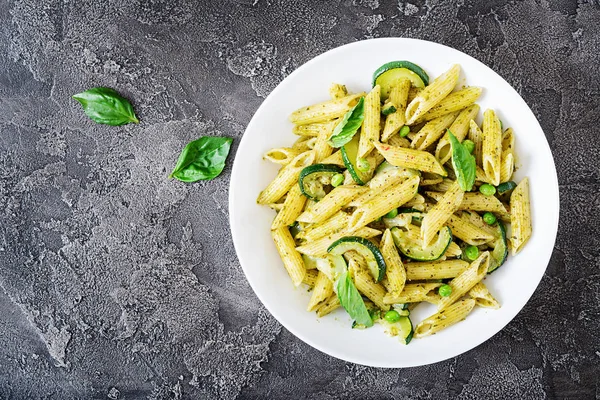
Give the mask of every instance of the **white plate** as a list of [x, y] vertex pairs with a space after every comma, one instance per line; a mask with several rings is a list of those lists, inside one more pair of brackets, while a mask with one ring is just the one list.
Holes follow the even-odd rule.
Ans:
[[[278, 321], [301, 340], [330, 355], [350, 362], [377, 367], [410, 367], [438, 362], [461, 354], [477, 346], [497, 333], [516, 316], [532, 295], [541, 280], [552, 253], [558, 227], [559, 201], [558, 183], [553, 159], [544, 134], [533, 113], [514, 89], [491, 69], [475, 59], [452, 48], [426, 41], [401, 38], [388, 38], [356, 42], [329, 51], [308, 62], [288, 76], [264, 101], [249, 124], [238, 148], [231, 177], [229, 205], [232, 236], [240, 262], [248, 280], [259, 299]], [[502, 306], [498, 311], [476, 308], [466, 320], [430, 337], [414, 340], [406, 346], [385, 335], [380, 325], [364, 330], [352, 330], [349, 316], [341, 309], [321, 319], [305, 311], [310, 295], [304, 287], [294, 288], [284, 268], [270, 236], [270, 226], [275, 213], [267, 207], [255, 204], [258, 194], [276, 175], [278, 167], [263, 160], [262, 155], [271, 148], [291, 145], [296, 138], [291, 132], [292, 126], [287, 117], [297, 108], [328, 99], [328, 88], [332, 82], [345, 83], [350, 91], [369, 91], [372, 74], [380, 65], [392, 60], [409, 60], [423, 67], [433, 79], [455, 63], [460, 64], [467, 84], [483, 87], [484, 91], [478, 102], [483, 109], [494, 108], [506, 127], [513, 127], [516, 135], [517, 170], [516, 181], [528, 175], [530, 182], [533, 227], [533, 235], [523, 251], [484, 280]], [[412, 315], [414, 325], [435, 310], [425, 305], [418, 307]]]

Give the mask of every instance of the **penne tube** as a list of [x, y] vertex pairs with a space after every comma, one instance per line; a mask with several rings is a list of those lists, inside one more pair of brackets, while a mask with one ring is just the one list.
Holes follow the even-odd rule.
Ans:
[[463, 296], [484, 278], [487, 273], [489, 265], [490, 253], [487, 251], [480, 254], [480, 256], [474, 261], [462, 272], [448, 283], [452, 290], [449, 296], [443, 297], [438, 305], [438, 310], [440, 311], [454, 303]]
[[[480, 108], [477, 104], [473, 104], [460, 112], [448, 129], [454, 134], [458, 141], [462, 142], [465, 139], [470, 128], [470, 124], [471, 120], [475, 119], [479, 112]], [[437, 145], [435, 154], [442, 164], [445, 164], [452, 156], [452, 150], [448, 133], [447, 131], [439, 141]]]
[[329, 278], [323, 272], [319, 272], [317, 277], [307, 309], [310, 312], [316, 310], [320, 303], [325, 300], [329, 298], [333, 293], [333, 285]]
[[512, 128], [508, 128], [504, 133], [502, 139], [502, 150], [500, 172], [500, 182], [506, 182], [510, 180], [512, 176], [514, 169], [515, 160], [514, 155], [514, 134]]
[[502, 148], [502, 135], [500, 126], [500, 122], [493, 110], [489, 109], [484, 112], [482, 149], [482, 166], [488, 180], [494, 187], [500, 183], [500, 171]]
[[259, 194], [257, 201], [258, 204], [264, 204], [275, 203], [288, 192], [295, 183], [297, 184], [299, 175], [303, 168], [312, 164], [316, 154], [312, 151], [308, 151], [300, 154], [294, 158], [291, 162], [282, 168], [275, 179]]
[[482, 93], [482, 89], [478, 87], [467, 87], [467, 88], [450, 93], [434, 107], [425, 114], [418, 122], [429, 121], [444, 115], [467, 108], [467, 107], [472, 106]]
[[331, 100], [298, 109], [291, 114], [289, 120], [296, 125], [304, 125], [314, 123], [330, 121], [336, 118], [342, 117], [347, 112], [358, 102], [359, 98], [364, 96], [366, 93], [357, 93], [333, 100]]
[[458, 112], [452, 112], [433, 119], [425, 124], [416, 134], [411, 143], [411, 147], [420, 150], [426, 150], [440, 138], [452, 124], [458, 115]]
[[413, 125], [420, 118], [424, 115], [431, 109], [440, 103], [455, 87], [459, 77], [460, 71], [460, 66], [456, 63], [447, 71], [432, 82], [419, 93], [408, 105], [405, 113], [406, 121], [406, 125]]
[[436, 236], [439, 231], [452, 215], [456, 211], [457, 211], [463, 200], [464, 192], [460, 187], [457, 180], [447, 192], [442, 195], [440, 199], [425, 215], [421, 223], [420, 238], [424, 247], [428, 246]]
[[406, 280], [406, 272], [393, 240], [390, 229], [386, 229], [382, 237], [380, 245], [381, 252], [386, 264], [386, 274], [388, 285], [387, 287], [389, 292], [396, 293], [401, 293], [404, 287]]
[[459, 322], [465, 319], [475, 306], [476, 302], [472, 299], [466, 299], [453, 304], [446, 309], [438, 312], [422, 321], [415, 327], [414, 334], [414, 338], [422, 338], [434, 334]]
[[381, 234], [381, 231], [367, 227], [363, 227], [352, 233], [348, 228], [307, 243], [301, 245], [295, 248], [300, 253], [315, 257], [323, 257], [327, 255], [327, 250], [331, 244], [342, 237], [351, 235], [358, 236], [365, 238], [372, 238]]
[[312, 223], [321, 223], [339, 211], [351, 201], [363, 193], [367, 191], [367, 189], [356, 185], [343, 185], [335, 188], [322, 199], [312, 207], [298, 216], [297, 220], [301, 222]]
[[281, 209], [273, 221], [271, 229], [274, 230], [282, 227], [286, 227], [295, 222], [297, 217], [301, 214], [307, 198], [302, 194], [298, 185], [294, 185], [289, 191]]
[[381, 136], [381, 142], [386, 142], [393, 136], [397, 134], [402, 126], [404, 126], [406, 121], [405, 116], [406, 107], [408, 102], [408, 96], [411, 85], [410, 81], [407, 79], [402, 79], [390, 90], [389, 101], [393, 103], [396, 109], [396, 112], [391, 114], [386, 117], [383, 132]]
[[380, 102], [380, 86], [377, 84], [365, 98], [364, 107], [364, 119], [360, 136], [358, 152], [358, 157], [364, 157], [368, 155], [373, 148], [373, 142], [379, 140], [380, 132], [381, 107]]
[[514, 255], [520, 252], [531, 236], [532, 232], [531, 219], [529, 188], [528, 178], [524, 178], [513, 191], [510, 198], [510, 206], [511, 210], [510, 214], [511, 228], [511, 233], [510, 238], [512, 253]]
[[405, 285], [401, 293], [387, 293], [383, 299], [386, 304], [400, 304], [417, 302], [426, 301], [427, 294], [434, 291], [443, 284], [437, 282], [433, 283], [409, 283]]
[[426, 172], [436, 173], [444, 177], [447, 176], [447, 172], [444, 168], [434, 156], [428, 152], [383, 144], [375, 141], [375, 146], [377, 149], [389, 163], [395, 166], [414, 169]]
[[469, 127], [468, 139], [474, 142], [475, 145], [473, 153], [476, 159], [476, 165], [481, 167], [482, 163], [482, 147], [483, 141], [482, 143], [483, 134], [481, 130], [475, 121], [471, 119]]
[[434, 280], [454, 278], [457, 276], [469, 266], [469, 263], [463, 260], [456, 259], [458, 260], [449, 260], [426, 262], [411, 262], [405, 264], [406, 278], [409, 281]]
[[294, 285], [299, 286], [303, 281], [306, 274], [306, 268], [304, 267], [304, 263], [300, 254], [295, 248], [295, 244], [287, 226], [271, 231], [272, 236], [285, 268], [290, 276]]
[[493, 297], [486, 286], [482, 282], [478, 282], [468, 293], [471, 298], [475, 300], [476, 305], [485, 308], [499, 309], [500, 305], [497, 300]]
[[278, 148], [272, 149], [265, 153], [263, 157], [264, 159], [283, 166], [289, 164], [292, 160], [294, 158], [299, 155], [301, 151], [297, 149], [291, 148], [281, 147], [283, 148]]

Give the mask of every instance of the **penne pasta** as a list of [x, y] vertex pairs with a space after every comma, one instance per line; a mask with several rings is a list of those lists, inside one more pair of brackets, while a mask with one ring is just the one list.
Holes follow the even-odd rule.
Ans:
[[485, 308], [499, 309], [500, 305], [496, 299], [491, 295], [487, 287], [481, 282], [479, 282], [467, 293], [471, 298], [475, 300], [476, 305]]
[[306, 310], [310, 312], [316, 310], [320, 303], [325, 300], [329, 298], [333, 293], [333, 285], [329, 278], [323, 272], [319, 272], [317, 277], [315, 283], [309, 303]]
[[367, 227], [363, 227], [352, 233], [348, 228], [329, 235], [325, 236], [314, 241], [308, 242], [297, 247], [296, 250], [300, 253], [315, 257], [323, 257], [327, 255], [327, 250], [330, 245], [337, 240], [345, 236], [353, 235], [365, 238], [372, 238], [381, 234], [381, 231]]
[[349, 219], [349, 215], [343, 211], [339, 211], [332, 216], [327, 220], [320, 224], [315, 224], [300, 232], [296, 237], [296, 239], [302, 239], [308, 241], [314, 241], [326, 236], [337, 232], [347, 227]]
[[[471, 120], [475, 119], [479, 112], [480, 108], [477, 104], [473, 104], [460, 112], [454, 121], [449, 127], [449, 131], [454, 134], [458, 141], [462, 142], [465, 139], [470, 128], [470, 124]], [[442, 164], [444, 164], [452, 157], [452, 150], [448, 133], [447, 131], [439, 141], [437, 145], [435, 154]]]
[[453, 304], [446, 309], [438, 312], [422, 321], [415, 327], [414, 334], [414, 338], [422, 338], [434, 334], [459, 322], [465, 319], [468, 314], [472, 311], [476, 303], [474, 299], [466, 299]]
[[452, 112], [433, 119], [428, 122], [420, 129], [412, 140], [411, 147], [420, 150], [425, 150], [435, 143], [446, 131], [451, 125], [459, 114], [458, 112]]
[[434, 107], [421, 117], [418, 122], [429, 121], [444, 115], [461, 110], [473, 105], [474, 102], [478, 99], [482, 92], [482, 89], [478, 87], [467, 87], [467, 88], [450, 93]]
[[258, 204], [264, 204], [275, 203], [288, 192], [295, 183], [297, 183], [299, 174], [303, 168], [312, 164], [315, 157], [315, 152], [309, 151], [298, 155], [288, 164], [281, 169], [276, 177], [259, 195], [257, 201]]
[[324, 164], [332, 164], [337, 165], [341, 167], [345, 167], [343, 160], [341, 151], [338, 150], [329, 156], [322, 160], [323, 165]]
[[290, 116], [290, 121], [297, 125], [304, 125], [308, 124], [329, 121], [341, 117], [352, 108], [365, 93], [363, 92], [324, 102], [301, 108], [293, 112]]
[[386, 229], [382, 237], [380, 248], [381, 252], [386, 264], [386, 275], [389, 286], [387, 286], [389, 292], [396, 293], [401, 293], [404, 287], [406, 280], [406, 272], [393, 240], [390, 229]]
[[373, 148], [373, 142], [379, 140], [381, 113], [380, 98], [380, 86], [377, 84], [365, 98], [364, 107], [364, 120], [362, 126], [362, 130], [360, 134], [360, 138], [358, 152], [358, 157], [364, 157], [368, 155]]
[[425, 215], [421, 223], [420, 238], [422, 240], [423, 246], [427, 246], [432, 242], [436, 235], [452, 215], [456, 211], [457, 211], [463, 200], [464, 192], [460, 187], [457, 181], [455, 182], [451, 187]]
[[435, 157], [431, 154], [425, 151], [411, 149], [375, 142], [375, 146], [377, 149], [389, 163], [395, 166], [415, 169], [426, 172], [436, 173], [444, 177], [447, 176], [447, 172]]
[[331, 125], [333, 123], [335, 127], [337, 121], [330, 121], [326, 122], [316, 123], [304, 125], [298, 125], [294, 126], [292, 132], [297, 135], [301, 136], [318, 137], [320, 133], [324, 132], [331, 132]]
[[295, 248], [295, 244], [287, 226], [271, 231], [272, 237], [283, 262], [284, 266], [291, 278], [294, 285], [299, 286], [303, 281], [306, 274], [306, 268], [304, 267], [304, 263], [300, 254]]
[[469, 263], [463, 260], [444, 260], [442, 261], [420, 262], [411, 262], [405, 264], [406, 278], [409, 281], [432, 280], [455, 278], [469, 266]]
[[286, 165], [290, 163], [292, 159], [299, 155], [301, 151], [297, 149], [291, 148], [281, 147], [283, 148], [278, 148], [272, 149], [265, 153], [263, 157], [264, 159], [280, 165]]
[[407, 125], [413, 125], [417, 120], [434, 107], [453, 90], [457, 83], [460, 72], [460, 65], [454, 65], [447, 71], [438, 77], [420, 92], [407, 106], [405, 116]]
[[386, 117], [383, 132], [381, 136], [381, 142], [387, 142], [392, 136], [396, 135], [402, 126], [404, 126], [406, 121], [405, 116], [406, 107], [408, 102], [408, 96], [411, 85], [410, 81], [407, 79], [402, 79], [394, 86], [390, 92], [389, 99], [396, 109], [396, 112], [391, 114]]
[[302, 194], [298, 185], [294, 185], [289, 191], [281, 209], [272, 223], [271, 229], [274, 230], [282, 227], [286, 227], [294, 223], [299, 215], [301, 214], [307, 198]]
[[475, 260], [462, 272], [448, 283], [452, 290], [449, 296], [443, 297], [438, 305], [438, 310], [443, 310], [462, 297], [478, 283], [484, 278], [487, 273], [489, 265], [490, 253], [487, 251], [480, 254], [480, 256]]
[[335, 83], [333, 83], [330, 87], [329, 89], [329, 93], [332, 100], [335, 100], [346, 97], [348, 93], [346, 86], [341, 84]]
[[298, 216], [297, 220], [301, 222], [312, 223], [319, 223], [324, 221], [339, 211], [351, 201], [366, 191], [368, 189], [355, 185], [345, 185], [335, 188], [322, 199], [312, 207]]
[[368, 201], [355, 209], [354, 213], [350, 216], [349, 226], [351, 230], [356, 230], [362, 227], [402, 205], [414, 197], [417, 192], [419, 181], [419, 176], [414, 176], [397, 185], [390, 187], [380, 192], [378, 196]]
[[[458, 208], [460, 210], [464, 210], [485, 212], [487, 211], [500, 214], [507, 213], [505, 206], [494, 196], [486, 196], [480, 193], [469, 192], [464, 194], [463, 199]], [[438, 202], [443, 197], [443, 193], [426, 191], [425, 194]]]
[[362, 267], [357, 264], [354, 260], [350, 260], [348, 268], [353, 270], [354, 282], [358, 291], [368, 298], [370, 300], [379, 308], [383, 311], [389, 310], [389, 305], [383, 302], [383, 299], [386, 293], [385, 288], [380, 284], [376, 283], [368, 272]]
[[500, 171], [502, 148], [502, 135], [500, 126], [500, 122], [493, 110], [489, 109], [484, 112], [482, 147], [482, 166], [488, 180], [491, 184], [497, 186], [500, 182]]
[[315, 269], [311, 269], [306, 271], [306, 274], [302, 282], [303, 283], [311, 287], [314, 287], [319, 271]]
[[514, 136], [512, 128], [508, 128], [504, 133], [502, 139], [502, 150], [500, 170], [500, 182], [506, 182], [510, 180], [512, 176], [514, 169], [515, 162], [514, 155]]
[[471, 119], [469, 126], [468, 139], [472, 141], [475, 145], [473, 153], [476, 159], [476, 165], [481, 167], [482, 163], [482, 156], [483, 134], [481, 130], [475, 121]]
[[329, 298], [321, 303], [316, 310], [316, 313], [318, 317], [322, 317], [330, 313], [340, 307], [340, 302], [338, 297], [337, 294], [332, 294]]
[[434, 291], [443, 284], [442, 283], [435, 283], [409, 283], [405, 285], [401, 293], [389, 293], [384, 296], [383, 301], [387, 304], [399, 304], [426, 301], [427, 294]]
[[531, 236], [532, 232], [531, 221], [530, 200], [529, 195], [529, 185], [528, 178], [524, 178], [513, 191], [510, 198], [510, 208], [511, 206], [510, 219], [512, 231], [510, 238], [512, 253], [514, 255], [520, 252]]
[[470, 245], [478, 246], [494, 240], [494, 235], [487, 232], [467, 220], [456, 215], [451, 215], [446, 224], [452, 231], [452, 235], [462, 240], [466, 243]]

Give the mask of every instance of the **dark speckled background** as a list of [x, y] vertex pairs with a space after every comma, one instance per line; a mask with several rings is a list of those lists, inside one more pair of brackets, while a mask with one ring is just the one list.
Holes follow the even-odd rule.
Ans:
[[[600, 226], [599, 222], [600, 10], [599, 2], [557, 0], [495, 1], [421, 1], [350, 0], [328, 2], [259, 0], [196, 2], [185, 0], [0, 0], [0, 399], [376, 399], [537, 399], [546, 398], [591, 399], [600, 397]], [[188, 185], [165, 179], [184, 143], [205, 133], [239, 137], [263, 98], [290, 72], [321, 52], [358, 39], [389, 36], [419, 37], [455, 47], [492, 67], [520, 92], [540, 120], [556, 159], [561, 191], [561, 220], [557, 243], [547, 274], [526, 308], [496, 337], [462, 356], [430, 366], [401, 370], [374, 369], [345, 363], [314, 350], [287, 332], [267, 313], [247, 284], [233, 249], [228, 224], [227, 202], [230, 165], [217, 180]], [[112, 86], [132, 99], [142, 124], [115, 128], [92, 124], [69, 96], [95, 85]]]

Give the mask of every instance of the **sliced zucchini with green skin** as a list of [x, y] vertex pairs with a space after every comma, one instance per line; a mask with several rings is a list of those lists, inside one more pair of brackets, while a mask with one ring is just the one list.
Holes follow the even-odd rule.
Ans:
[[433, 261], [442, 257], [452, 241], [452, 235], [450, 227], [443, 227], [439, 233], [436, 241], [431, 245], [424, 247], [421, 244], [409, 239], [405, 232], [398, 228], [394, 228], [391, 230], [392, 236], [396, 245], [402, 254], [411, 259], [419, 261]]
[[340, 256], [350, 250], [355, 250], [365, 259], [368, 268], [376, 282], [381, 281], [385, 275], [386, 265], [383, 257], [379, 249], [370, 241], [364, 238], [356, 236], [347, 236], [339, 239], [329, 246], [328, 253], [335, 256]]
[[299, 223], [296, 221], [291, 225], [289, 226], [289, 230], [292, 237], [293, 238], [295, 238], [298, 233], [302, 230]]
[[393, 103], [386, 103], [381, 109], [381, 114], [385, 116], [395, 113], [397, 110]]
[[400, 79], [407, 79], [411, 81], [412, 86], [419, 88], [423, 88], [429, 84], [429, 78], [427, 74], [422, 68], [415, 64], [407, 61], [393, 61], [385, 64], [380, 67], [374, 72], [373, 77], [372, 86], [380, 85], [381, 89], [381, 99], [387, 99], [392, 88]]
[[487, 274], [490, 274], [501, 266], [506, 261], [508, 254], [508, 250], [506, 234], [506, 230], [502, 221], [498, 220], [497, 223], [498, 234], [498, 238], [494, 244], [494, 249], [491, 251], [491, 255]]
[[352, 140], [344, 145], [341, 149], [342, 159], [351, 176], [356, 183], [360, 185], [364, 185], [368, 181], [369, 177], [367, 174], [358, 170], [356, 162], [357, 162], [359, 141], [359, 135], [355, 135]]
[[507, 193], [511, 191], [518, 186], [517, 185], [514, 181], [508, 181], [503, 183], [502, 183], [497, 186], [497, 193], [501, 195]]
[[397, 337], [405, 344], [409, 344], [412, 339], [414, 332], [412, 323], [409, 316], [401, 316], [399, 321], [392, 323], [389, 322], [384, 319], [381, 319], [380, 322], [384, 327], [387, 334]]
[[299, 178], [299, 184], [302, 194], [311, 199], [316, 200], [322, 199], [326, 194], [323, 188], [323, 185], [330, 184], [332, 175], [343, 173], [343, 169], [337, 165], [333, 164], [315, 164], [304, 168], [300, 173]]

